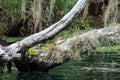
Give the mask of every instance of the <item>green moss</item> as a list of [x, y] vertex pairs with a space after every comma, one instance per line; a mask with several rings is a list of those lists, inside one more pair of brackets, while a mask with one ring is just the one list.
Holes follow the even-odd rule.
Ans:
[[104, 52], [116, 52], [120, 51], [120, 45], [114, 45], [110, 46], [105, 46], [97, 49], [97, 51]]
[[7, 72], [8, 70], [7, 66], [5, 65], [3, 69], [3, 72]]
[[28, 51], [28, 57], [31, 58], [33, 56], [38, 54], [38, 51], [33, 49], [34, 48], [30, 48]]
[[5, 41], [6, 40], [8, 42], [16, 42], [21, 40], [25, 37], [6, 37]]

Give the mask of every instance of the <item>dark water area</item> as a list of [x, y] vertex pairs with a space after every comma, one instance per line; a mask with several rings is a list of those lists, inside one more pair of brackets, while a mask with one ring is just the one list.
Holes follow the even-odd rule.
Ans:
[[48, 73], [33, 72], [31, 73], [21, 73], [14, 71], [11, 72], [13, 73], [6, 73], [0, 74], [0, 80], [120, 80], [120, 53], [118, 52], [108, 52], [104, 53], [94, 53], [90, 55], [85, 57], [84, 59], [78, 60], [72, 60], [62, 65], [50, 70]]

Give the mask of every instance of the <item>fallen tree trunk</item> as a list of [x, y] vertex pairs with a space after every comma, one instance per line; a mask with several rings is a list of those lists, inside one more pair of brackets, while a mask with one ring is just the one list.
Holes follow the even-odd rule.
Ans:
[[[62, 64], [70, 59], [77, 54], [80, 54], [78, 55], [89, 52], [96, 49], [97, 48], [104, 46], [119, 45], [120, 43], [120, 26], [111, 26], [113, 27], [108, 27], [100, 29], [96, 29], [75, 37], [67, 39], [66, 41], [61, 44], [56, 46], [55, 44], [54, 47], [50, 46], [49, 48], [48, 46], [48, 50], [39, 51], [39, 53], [37, 57], [38, 60], [34, 60], [33, 62], [28, 60], [28, 63], [27, 60], [26, 61], [23, 65], [19, 64], [23, 61], [17, 61], [20, 62], [16, 65], [19, 71], [30, 71], [34, 69], [36, 69], [36, 71], [43, 71], [43, 72], [47, 71], [52, 68]], [[33, 68], [34, 64], [36, 65], [36, 68]], [[25, 63], [27, 62], [27, 64]], [[27, 69], [26, 68], [27, 65]]]

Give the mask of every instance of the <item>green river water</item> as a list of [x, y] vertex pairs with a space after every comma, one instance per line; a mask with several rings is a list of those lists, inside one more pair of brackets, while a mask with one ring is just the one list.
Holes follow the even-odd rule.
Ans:
[[14, 71], [11, 72], [13, 73], [6, 73], [0, 74], [0, 80], [120, 80], [120, 54], [119, 52], [115, 53], [117, 52], [107, 52], [105, 53], [94, 53], [81, 60], [72, 60], [62, 65], [50, 70], [48, 73], [33, 72], [31, 73], [21, 73]]

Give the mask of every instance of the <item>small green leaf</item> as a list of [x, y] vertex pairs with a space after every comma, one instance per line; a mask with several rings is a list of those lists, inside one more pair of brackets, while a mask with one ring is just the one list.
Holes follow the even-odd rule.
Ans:
[[29, 55], [28, 53], [29, 57], [30, 57], [34, 55], [37, 55], [38, 54], [38, 50], [35, 50], [31, 48], [28, 50]]

